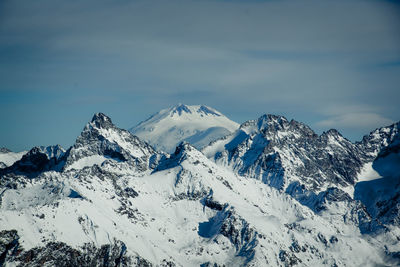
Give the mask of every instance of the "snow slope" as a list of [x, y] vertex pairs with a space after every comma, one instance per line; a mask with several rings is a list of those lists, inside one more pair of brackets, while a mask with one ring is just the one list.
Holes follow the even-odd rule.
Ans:
[[3, 148], [1, 148], [0, 151], [0, 168], [8, 167], [12, 165], [15, 162], [21, 159], [23, 155], [27, 153], [27, 151], [17, 152], [13, 152], [7, 149]]
[[[15, 229], [19, 236], [18, 243], [19, 255], [25, 255], [23, 251], [31, 251], [52, 242], [61, 242], [77, 250], [89, 243], [99, 247], [112, 244], [118, 241], [124, 244], [125, 250], [118, 251], [126, 257], [125, 266], [137, 266], [131, 262], [138, 255], [150, 264], [161, 265], [170, 262], [172, 266], [199, 266], [206, 263], [230, 266], [289, 266], [294, 265], [317, 266], [325, 265], [372, 266], [385, 263], [383, 248], [363, 237], [353, 222], [334, 224], [326, 217], [317, 215], [288, 196], [256, 180], [240, 177], [212, 163], [199, 151], [187, 144], [182, 144], [174, 155], [166, 159], [152, 172], [146, 171], [139, 176], [127, 167], [122, 175], [119, 169], [112, 165], [107, 167], [95, 165], [78, 170], [72, 170], [62, 173], [48, 172], [20, 187], [3, 191], [0, 218], [1, 231]], [[8, 263], [20, 263], [23, 258], [9, 256]]]
[[174, 152], [177, 145], [182, 141], [187, 141], [196, 147], [200, 148], [219, 138], [229, 134], [238, 128], [239, 124], [230, 120], [222, 114], [214, 109], [203, 105], [194, 105], [192, 106], [180, 104], [171, 108], [162, 110], [129, 130], [131, 133], [148, 142], [157, 149], [170, 153]]

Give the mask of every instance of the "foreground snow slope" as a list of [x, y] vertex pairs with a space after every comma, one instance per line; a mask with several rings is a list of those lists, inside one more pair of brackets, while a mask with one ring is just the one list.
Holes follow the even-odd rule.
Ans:
[[194, 145], [195, 147], [200, 148], [207, 145], [212, 141], [229, 134], [238, 128], [239, 124], [230, 120], [222, 114], [214, 109], [203, 105], [200, 106], [196, 105], [191, 106], [180, 104], [171, 108], [162, 110], [129, 130], [131, 133], [148, 142], [156, 148], [165, 152], [172, 153], [180, 142], [185, 140]]
[[[112, 266], [315, 266], [359, 266], [398, 265], [400, 229], [390, 221], [382, 222], [373, 214], [369, 214], [365, 205], [337, 187], [333, 187], [313, 192], [315, 197], [300, 202], [279, 188], [272, 187], [263, 180], [237, 172], [235, 166], [226, 166], [208, 158], [194, 147], [186, 142], [181, 143], [171, 155], [159, 154], [146, 143], [127, 132], [114, 126], [108, 117], [99, 112], [85, 127], [73, 147], [62, 153], [52, 155], [43, 172], [34, 176], [27, 175], [16, 167], [0, 175], [0, 265], [13, 266]], [[303, 182], [303, 177], [292, 172], [291, 179]], [[206, 152], [217, 151], [214, 143]], [[395, 146], [388, 154], [397, 152]], [[252, 145], [253, 151], [259, 146]]]

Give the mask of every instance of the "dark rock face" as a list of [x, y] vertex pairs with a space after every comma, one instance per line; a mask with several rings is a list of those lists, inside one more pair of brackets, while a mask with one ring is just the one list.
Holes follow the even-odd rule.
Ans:
[[315, 211], [327, 210], [327, 203], [338, 202], [351, 202], [352, 198], [345, 192], [337, 188], [328, 188], [327, 190], [322, 192], [318, 194], [313, 207]]
[[113, 244], [109, 245], [104, 245], [98, 248], [91, 244], [86, 244], [79, 249], [75, 249], [62, 242], [51, 242], [46, 244], [46, 246], [33, 248], [27, 251], [22, 248], [19, 243], [19, 236], [15, 230], [5, 231], [0, 232], [0, 267], [6, 262], [15, 264], [18, 266], [55, 266], [59, 267], [70, 266], [141, 266], [153, 266], [150, 262], [138, 256], [134, 257], [126, 257], [127, 248], [123, 242], [115, 240]]
[[279, 254], [279, 258], [280, 260], [284, 265], [285, 266], [295, 266], [301, 263], [302, 261], [295, 256], [295, 254], [284, 250], [281, 250]]
[[4, 266], [3, 265], [9, 257], [17, 253], [19, 245], [19, 237], [17, 233], [17, 231], [13, 230], [9, 231], [1, 231], [0, 234], [0, 266]]
[[180, 117], [182, 114], [183, 113], [190, 113], [190, 114], [192, 113], [190, 109], [185, 105], [184, 104], [180, 104], [175, 107], [174, 108], [171, 112], [171, 115], [176, 114], [178, 114]]
[[365, 157], [369, 159], [369, 160], [373, 160], [377, 155], [379, 153], [387, 147], [391, 147], [391, 146], [399, 144], [400, 140], [400, 121], [389, 126], [380, 128], [372, 132], [368, 135], [364, 136], [361, 142], [356, 143], [356, 146], [360, 147], [364, 152]]
[[114, 126], [112, 122], [111, 118], [102, 113], [96, 113], [93, 117], [91, 121], [97, 128], [113, 128]]
[[[200, 223], [198, 232], [201, 237], [211, 238], [219, 234], [221, 234], [229, 239], [236, 249], [236, 256], [243, 257], [245, 260], [245, 266], [253, 259], [255, 254], [255, 249], [258, 243], [257, 238], [258, 233], [249, 225], [247, 221], [242, 218], [235, 212], [234, 208], [229, 208], [228, 205], [216, 205], [213, 202], [211, 206], [214, 209], [219, 210], [214, 217], [213, 217], [207, 222]], [[207, 203], [211, 205], [211, 202]]]
[[0, 176], [11, 174], [24, 175], [31, 178], [37, 177], [41, 173], [46, 171], [55, 170], [60, 170], [63, 165], [65, 161], [65, 152], [61, 146], [55, 145], [56, 146], [40, 147], [34, 147], [27, 153], [20, 160], [16, 162], [11, 166], [0, 170]]
[[178, 166], [185, 160], [187, 159], [187, 154], [188, 150], [189, 152], [194, 149], [190, 144], [184, 141], [183, 140], [176, 148], [175, 152], [167, 157], [168, 156], [164, 156], [160, 159], [159, 163], [155, 169], [154, 172], [160, 171]]
[[226, 218], [222, 224], [220, 229], [220, 233], [228, 238], [234, 245], [238, 254], [236, 255], [246, 258], [246, 263], [250, 262], [254, 257], [255, 252], [255, 248], [258, 244], [257, 237], [257, 232], [249, 226], [249, 225], [244, 219], [237, 215], [231, 210], [226, 214]]
[[[111, 119], [102, 113], [95, 114], [90, 123], [87, 124], [81, 134], [76, 140], [75, 144], [66, 152], [66, 162], [64, 169], [68, 168], [70, 166], [75, 162], [83, 158], [98, 155], [106, 157], [119, 162], [128, 162], [136, 167], [140, 171], [145, 171], [151, 166], [150, 159], [157, 154], [151, 146], [134, 136], [126, 130], [120, 129], [113, 125]], [[141, 156], [136, 156], [137, 154]]]

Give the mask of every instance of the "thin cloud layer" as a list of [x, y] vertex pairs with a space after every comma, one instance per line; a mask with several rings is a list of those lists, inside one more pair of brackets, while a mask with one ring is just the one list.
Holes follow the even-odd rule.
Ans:
[[389, 125], [393, 123], [393, 121], [378, 114], [372, 113], [350, 113], [334, 117], [318, 122], [318, 125], [325, 127], [341, 127], [357, 129], [364, 128], [369, 128], [371, 129], [380, 127], [383, 125]]

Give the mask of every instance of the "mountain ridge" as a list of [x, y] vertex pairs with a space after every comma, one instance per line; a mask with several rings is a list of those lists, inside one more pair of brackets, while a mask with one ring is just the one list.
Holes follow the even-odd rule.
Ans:
[[[28, 157], [13, 164], [36, 162], [35, 157], [46, 158], [45, 168], [36, 168], [34, 176], [15, 167], [0, 175], [0, 264], [27, 265], [52, 265], [109, 266], [293, 266], [309, 265], [350, 266], [399, 265], [399, 250], [400, 184], [393, 187], [387, 197], [388, 187], [378, 179], [372, 180], [372, 184], [359, 184], [361, 171], [368, 163], [386, 178], [400, 180], [398, 168], [384, 169], [390, 164], [396, 164], [399, 156], [399, 123], [377, 129], [359, 143], [351, 143], [334, 129], [317, 136], [307, 125], [275, 115], [263, 115], [259, 119], [246, 122], [233, 133], [213, 142], [201, 151], [188, 142], [182, 141], [171, 154], [158, 152], [145, 142], [128, 132], [115, 126], [109, 117], [97, 112], [84, 128], [73, 146], [66, 150], [58, 147], [34, 148]], [[374, 201], [366, 202], [364, 193], [369, 193], [373, 187]], [[189, 112], [183, 107], [174, 114], [178, 116]], [[354, 195], [348, 188], [355, 188]]]

